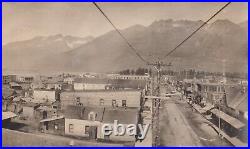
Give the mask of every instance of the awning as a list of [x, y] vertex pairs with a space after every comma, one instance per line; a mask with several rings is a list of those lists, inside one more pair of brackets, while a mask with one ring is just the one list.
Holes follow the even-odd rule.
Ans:
[[40, 123], [50, 121], [56, 120], [64, 118], [64, 116], [57, 116], [59, 117], [54, 117], [41, 120]]
[[219, 117], [231, 125], [235, 128], [238, 129], [243, 127], [244, 126], [246, 125], [237, 119], [223, 112], [218, 110], [219, 109], [212, 109], [211, 112], [217, 116], [218, 117]]
[[207, 104], [203, 109], [206, 113], [207, 111], [212, 109], [213, 107], [214, 109], [214, 105], [210, 104]]

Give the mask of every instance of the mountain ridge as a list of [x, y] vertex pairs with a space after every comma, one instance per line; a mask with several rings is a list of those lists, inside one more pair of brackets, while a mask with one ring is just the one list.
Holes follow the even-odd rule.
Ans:
[[[242, 26], [241, 24], [236, 24], [228, 20], [216, 20], [205, 27], [184, 44], [165, 61], [166, 62], [173, 60], [180, 69], [189, 67], [206, 69], [210, 71], [220, 71], [222, 66], [218, 66], [218, 63], [222, 63], [221, 57], [225, 59], [228, 72], [229, 71], [247, 71], [247, 37], [246, 26]], [[39, 69], [43, 70], [56, 68], [60, 70], [71, 71], [90, 71], [103, 72], [120, 70], [126, 68], [136, 68], [146, 66], [134, 54], [131, 50], [116, 32], [112, 30], [83, 44], [79, 44], [78, 47], [68, 50], [66, 49], [62, 52], [44, 58], [43, 62], [39, 63]], [[136, 25], [120, 30], [122, 33], [141, 55], [151, 62], [157, 60], [157, 55], [153, 58], [154, 53], [159, 53], [161, 57], [172, 49], [199, 26], [203, 23], [203, 21], [177, 20], [168, 19], [155, 21], [150, 26]], [[241, 68], [237, 65], [244, 65]], [[52, 64], [48, 63], [53, 60]]]

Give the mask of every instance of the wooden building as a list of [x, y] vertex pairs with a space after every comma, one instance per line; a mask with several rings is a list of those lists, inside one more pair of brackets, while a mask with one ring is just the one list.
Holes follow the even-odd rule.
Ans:
[[111, 107], [141, 107], [142, 99], [141, 95], [141, 91], [137, 90], [121, 90], [117, 91], [91, 91], [85, 92], [87, 91], [75, 92], [61, 92], [60, 97], [62, 108], [68, 105], [77, 105], [92, 106]]
[[39, 125], [39, 129], [41, 132], [51, 134], [62, 135], [66, 134], [64, 133], [65, 131], [65, 120], [64, 116], [56, 116], [54, 117], [48, 118], [41, 120]]

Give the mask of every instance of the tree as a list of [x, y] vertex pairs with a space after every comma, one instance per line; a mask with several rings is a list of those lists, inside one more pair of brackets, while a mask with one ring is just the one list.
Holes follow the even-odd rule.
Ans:
[[135, 73], [136, 72], [132, 69], [130, 72], [131, 75], [134, 75]]

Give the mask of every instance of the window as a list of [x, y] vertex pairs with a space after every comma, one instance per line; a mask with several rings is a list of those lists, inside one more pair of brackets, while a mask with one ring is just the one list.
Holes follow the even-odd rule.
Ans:
[[116, 100], [113, 99], [112, 102], [112, 107], [115, 107], [116, 105]]
[[89, 134], [90, 128], [89, 126], [85, 126], [85, 134]]
[[104, 105], [104, 99], [100, 99], [100, 106]]
[[80, 101], [80, 97], [76, 97], [76, 105], [81, 106], [82, 106], [82, 103]]
[[88, 119], [92, 121], [96, 121], [95, 120], [97, 116], [98, 115], [94, 112], [90, 112], [88, 116]]
[[55, 124], [54, 126], [55, 130], [58, 130], [58, 124]]
[[76, 97], [76, 102], [79, 103], [80, 103], [80, 97]]
[[126, 107], [127, 105], [126, 104], [126, 100], [122, 100], [122, 107]]
[[210, 86], [209, 89], [210, 92], [216, 92], [217, 91], [217, 87], [215, 86]]
[[46, 128], [46, 130], [50, 130], [49, 129], [48, 121], [47, 120], [44, 124]]
[[69, 133], [73, 133], [73, 124], [69, 124]]

